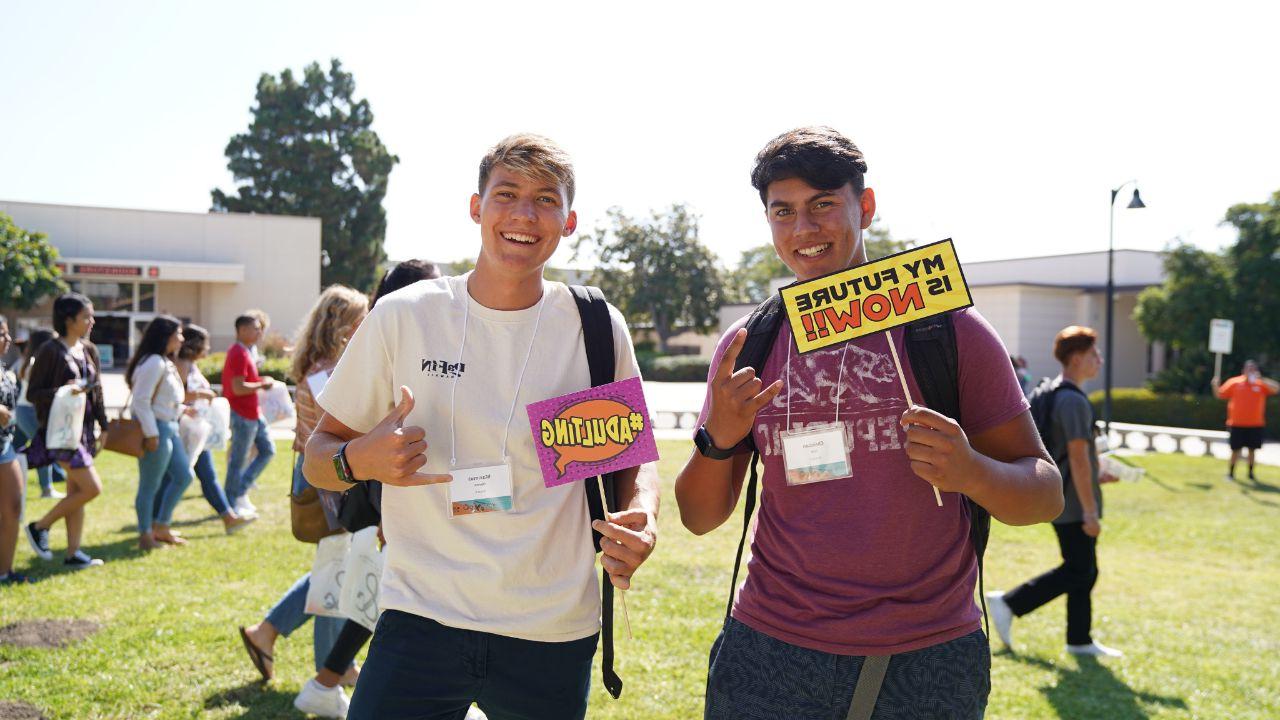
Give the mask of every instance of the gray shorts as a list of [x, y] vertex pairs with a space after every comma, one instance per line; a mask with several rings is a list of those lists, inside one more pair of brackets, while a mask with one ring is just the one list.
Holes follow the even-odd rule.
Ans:
[[[712, 720], [845, 720], [864, 657], [837, 655], [798, 647], [756, 631], [731, 618], [712, 647], [704, 719]], [[873, 720], [967, 720], [983, 718], [990, 689], [990, 655], [987, 637], [979, 630], [961, 638], [926, 648], [892, 656], [873, 713]]]

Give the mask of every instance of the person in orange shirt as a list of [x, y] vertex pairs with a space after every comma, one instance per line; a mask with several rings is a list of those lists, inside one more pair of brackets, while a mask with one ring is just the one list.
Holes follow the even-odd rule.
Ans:
[[1248, 478], [1257, 481], [1254, 474], [1255, 452], [1262, 444], [1265, 421], [1265, 403], [1267, 397], [1280, 393], [1280, 382], [1262, 377], [1255, 361], [1246, 360], [1241, 375], [1229, 379], [1223, 384], [1216, 375], [1210, 383], [1216, 396], [1227, 401], [1227, 424], [1230, 435], [1229, 442], [1232, 451], [1227, 478], [1234, 481], [1234, 470], [1242, 449], [1248, 448]]

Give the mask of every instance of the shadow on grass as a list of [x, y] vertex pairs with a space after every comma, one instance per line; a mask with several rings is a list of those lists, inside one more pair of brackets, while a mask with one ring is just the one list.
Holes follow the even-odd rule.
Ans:
[[[92, 557], [101, 559], [106, 563], [117, 562], [138, 559], [146, 554], [138, 546], [136, 537], [130, 537], [108, 543], [90, 544], [82, 544], [82, 550]], [[64, 550], [54, 550], [54, 560], [44, 561], [30, 555], [23, 555], [30, 560], [22, 572], [38, 581], [58, 576], [81, 572], [95, 572], [93, 568], [74, 570], [63, 565], [65, 554]]]
[[1075, 720], [1081, 718], [1105, 718], [1109, 720], [1139, 720], [1150, 717], [1146, 706], [1153, 705], [1181, 710], [1188, 709], [1184, 699], [1176, 697], [1135, 691], [1118, 678], [1112, 670], [1092, 656], [1077, 656], [1077, 668], [1059, 665], [1041, 658], [1006, 652], [1005, 656], [1015, 661], [1057, 674], [1057, 681], [1040, 689], [1060, 718]]
[[1254, 479], [1237, 479], [1232, 477], [1230, 481], [1236, 485], [1244, 496], [1257, 504], [1270, 507], [1280, 507], [1276, 502], [1257, 496], [1259, 494], [1263, 495], [1280, 493], [1280, 487]]
[[206, 698], [204, 705], [206, 710], [224, 710], [230, 706], [240, 709], [239, 713], [230, 716], [248, 720], [275, 720], [279, 718], [301, 717], [292, 704], [295, 693], [282, 690], [262, 681], [254, 681], [240, 686], [219, 691]]

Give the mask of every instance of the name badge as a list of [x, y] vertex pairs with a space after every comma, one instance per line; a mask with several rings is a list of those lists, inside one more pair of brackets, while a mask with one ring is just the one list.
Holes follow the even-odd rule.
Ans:
[[851, 463], [843, 423], [827, 423], [795, 431], [784, 431], [780, 433], [782, 444], [786, 478], [788, 485], [795, 486], [851, 477]]
[[451, 517], [455, 517], [485, 513], [510, 511], [513, 507], [511, 466], [507, 463], [449, 470], [452, 480], [448, 486]]

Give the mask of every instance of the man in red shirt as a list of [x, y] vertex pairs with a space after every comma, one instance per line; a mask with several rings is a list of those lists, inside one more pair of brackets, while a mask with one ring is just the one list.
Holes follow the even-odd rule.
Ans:
[[[261, 414], [258, 391], [269, 388], [274, 384], [273, 378], [260, 376], [253, 358], [252, 348], [261, 338], [263, 330], [260, 320], [249, 313], [238, 317], [235, 322], [237, 341], [228, 349], [222, 373], [222, 391], [231, 407], [231, 440], [227, 455], [225, 491], [237, 514], [243, 516], [256, 515], [256, 511], [246, 494], [275, 454], [275, 447], [269, 436], [267, 425]], [[245, 467], [250, 443], [258, 450], [255, 459]]]
[[1221, 384], [1218, 377], [1212, 378], [1211, 385], [1216, 396], [1227, 401], [1227, 423], [1230, 436], [1229, 443], [1232, 451], [1227, 479], [1234, 480], [1234, 470], [1242, 449], [1248, 448], [1248, 478], [1256, 481], [1254, 473], [1255, 453], [1262, 445], [1265, 422], [1265, 403], [1267, 397], [1280, 393], [1280, 382], [1262, 377], [1255, 361], [1247, 360], [1244, 364], [1242, 374], [1232, 378]]

